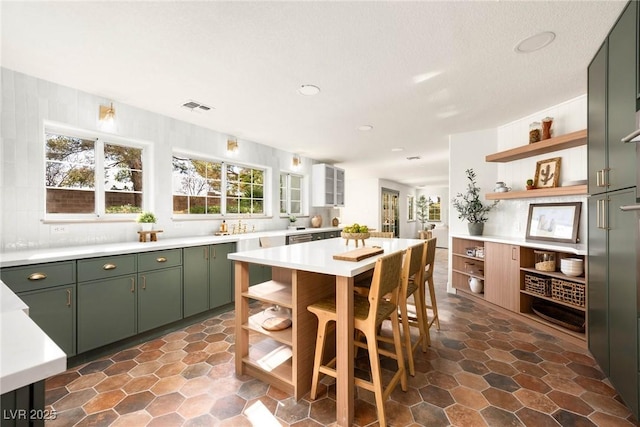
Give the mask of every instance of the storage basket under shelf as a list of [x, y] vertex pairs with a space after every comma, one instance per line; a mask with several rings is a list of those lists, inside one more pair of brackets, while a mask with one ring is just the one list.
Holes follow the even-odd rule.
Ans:
[[537, 275], [525, 274], [525, 290], [529, 292], [537, 294], [548, 297], [551, 296], [551, 279], [546, 277], [536, 276]]
[[585, 284], [577, 283], [555, 278], [551, 278], [551, 295], [552, 299], [560, 301], [580, 307], [585, 307]]

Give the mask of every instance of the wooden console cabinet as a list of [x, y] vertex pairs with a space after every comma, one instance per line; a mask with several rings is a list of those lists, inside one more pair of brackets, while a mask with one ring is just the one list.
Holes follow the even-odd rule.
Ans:
[[[456, 290], [471, 298], [488, 303], [522, 316], [523, 320], [532, 321], [539, 325], [543, 325], [547, 330], [560, 333], [564, 338], [571, 338], [586, 345], [586, 330], [576, 330], [571, 326], [566, 326], [539, 316], [533, 308], [543, 304], [582, 319], [583, 324], [586, 314], [587, 279], [584, 274], [578, 277], [570, 277], [560, 271], [561, 259], [567, 257], [580, 258], [586, 260], [584, 255], [577, 255], [568, 246], [566, 250], [555, 247], [551, 250], [540, 245], [525, 245], [491, 241], [481, 237], [475, 238], [453, 237], [452, 242], [452, 285]], [[556, 253], [556, 271], [543, 271], [535, 269], [535, 250], [542, 250]], [[526, 286], [527, 276], [533, 276], [549, 286], [540, 292], [533, 291]], [[468, 282], [473, 276], [484, 281], [484, 291], [480, 293], [472, 292]], [[584, 296], [580, 304], [570, 298], [566, 298], [567, 289], [576, 289], [579, 296]], [[557, 290], [560, 285], [564, 293], [551, 291]]]

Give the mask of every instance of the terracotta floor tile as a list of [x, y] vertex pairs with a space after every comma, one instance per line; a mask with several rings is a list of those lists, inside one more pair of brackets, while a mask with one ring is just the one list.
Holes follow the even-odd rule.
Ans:
[[[617, 427], [637, 424], [586, 349], [538, 330], [516, 318], [459, 296], [446, 293], [448, 263], [446, 250], [437, 249], [435, 278], [441, 325], [441, 330], [430, 329], [432, 344], [425, 353], [419, 350], [415, 352], [416, 375], [408, 377], [408, 392], [402, 392], [398, 386], [384, 405], [389, 423], [393, 427], [446, 426], [477, 427], [485, 424], [494, 427], [521, 426], [582, 426]], [[95, 426], [240, 427], [254, 425], [297, 427], [332, 426], [336, 415], [336, 387], [334, 379], [327, 377], [322, 380], [318, 400], [310, 401], [308, 394], [296, 403], [291, 394], [246, 375], [235, 375], [235, 312], [229, 311], [193, 323], [182, 329], [76, 367], [47, 380], [45, 401], [59, 416], [45, 427]], [[377, 427], [377, 411], [373, 392], [356, 388], [354, 427]], [[257, 313], [265, 309], [259, 303], [251, 303], [249, 312]], [[395, 362], [385, 358], [382, 366], [395, 370]], [[263, 417], [252, 422], [250, 414], [259, 410]], [[387, 382], [392, 373], [384, 368], [383, 377]], [[359, 369], [367, 366], [360, 358], [357, 364]], [[254, 333], [251, 340], [261, 337]]]
[[[211, 409], [214, 403], [210, 396], [206, 394], [202, 394], [197, 396], [186, 398], [182, 403], [178, 409], [177, 412], [186, 419], [190, 419], [209, 412]], [[235, 396], [229, 396], [232, 397], [237, 397]]]
[[472, 409], [480, 410], [488, 406], [488, 402], [484, 396], [478, 391], [463, 386], [452, 389], [450, 392], [453, 397], [457, 403]]
[[122, 390], [114, 390], [102, 393], [97, 395], [82, 406], [87, 414], [91, 414], [108, 410], [114, 407], [127, 396]]
[[168, 413], [175, 412], [184, 401], [185, 397], [178, 392], [171, 393], [156, 397], [146, 408], [146, 411], [154, 417], [160, 416]]

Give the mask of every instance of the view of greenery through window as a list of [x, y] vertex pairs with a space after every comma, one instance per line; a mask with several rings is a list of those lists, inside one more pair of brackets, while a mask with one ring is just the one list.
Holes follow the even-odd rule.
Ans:
[[264, 214], [264, 170], [229, 164], [222, 162], [216, 162], [173, 156], [173, 175], [172, 179], [173, 195], [173, 212], [177, 214], [219, 214], [223, 213], [252, 214]]
[[[45, 184], [46, 188], [46, 214], [97, 214], [130, 213], [141, 212], [143, 200], [142, 149], [109, 143], [105, 143], [100, 140], [65, 135], [48, 131], [46, 138]], [[95, 162], [98, 157], [103, 158], [104, 162]]]
[[428, 219], [431, 221], [441, 221], [441, 202], [439, 196], [429, 196], [428, 211]]

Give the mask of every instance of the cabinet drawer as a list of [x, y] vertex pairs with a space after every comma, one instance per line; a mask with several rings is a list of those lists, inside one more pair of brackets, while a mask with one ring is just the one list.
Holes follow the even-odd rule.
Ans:
[[68, 261], [66, 262], [52, 263], [32, 265], [21, 267], [11, 267], [0, 270], [0, 277], [5, 284], [14, 292], [21, 292], [42, 289], [57, 286], [71, 284], [75, 283], [75, 261]]
[[136, 254], [127, 254], [118, 256], [95, 258], [97, 259], [78, 260], [78, 282], [81, 282], [108, 278], [123, 275], [136, 273]]
[[178, 266], [182, 265], [182, 249], [173, 249], [171, 250], [165, 250], [138, 254], [138, 271], [145, 271]]

